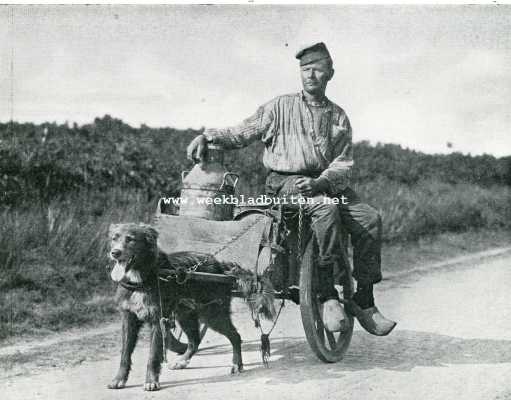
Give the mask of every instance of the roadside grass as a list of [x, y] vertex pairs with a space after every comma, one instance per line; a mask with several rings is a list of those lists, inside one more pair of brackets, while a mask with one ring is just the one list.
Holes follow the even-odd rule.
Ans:
[[387, 180], [378, 180], [354, 186], [362, 200], [372, 205], [380, 211], [383, 219], [383, 239], [387, 242], [397, 242], [416, 241], [422, 238], [449, 232], [464, 232], [474, 229], [511, 229], [511, 188], [504, 186], [483, 187], [465, 183], [451, 184], [429, 180], [410, 186]]
[[29, 333], [54, 331], [103, 319], [115, 311], [109, 293], [112, 286], [106, 272], [107, 260], [107, 231], [110, 223], [125, 221], [148, 221], [152, 213], [151, 204], [145, 203], [145, 197], [136, 192], [113, 190], [108, 193], [81, 193], [60, 202], [56, 201], [44, 206], [26, 206], [4, 210], [0, 216], [0, 268], [0, 340], [10, 336]]
[[[97, 324], [111, 319], [115, 312], [112, 297], [114, 288], [106, 273], [108, 240], [107, 231], [109, 224], [117, 222], [149, 222], [155, 209], [156, 200], [148, 201], [145, 193], [132, 190], [111, 189], [105, 192], [84, 192], [45, 204], [27, 204], [6, 208], [0, 212], [0, 344], [14, 337], [26, 335], [42, 335], [72, 327]], [[431, 181], [422, 182], [414, 186], [406, 186], [390, 181], [375, 181], [357, 187], [363, 200], [380, 209], [384, 219], [384, 239], [383, 258], [384, 272], [410, 269], [419, 264], [430, 263], [458, 255], [511, 244], [511, 189], [504, 187], [483, 188], [475, 185], [463, 184], [454, 185]]]
[[448, 232], [435, 235], [427, 235], [415, 241], [388, 243], [384, 244], [382, 251], [382, 266], [384, 279], [388, 275], [409, 271], [425, 265], [429, 265], [456, 257], [468, 255], [494, 248], [498, 248], [511, 247], [511, 230], [497, 229], [498, 230], [482, 229], [458, 233]]

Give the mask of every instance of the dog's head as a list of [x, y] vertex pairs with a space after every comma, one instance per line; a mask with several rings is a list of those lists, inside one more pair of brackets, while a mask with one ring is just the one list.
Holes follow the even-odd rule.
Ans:
[[155, 260], [157, 256], [157, 242], [158, 234], [156, 230], [149, 225], [129, 223], [130, 224], [112, 224], [109, 229], [110, 245], [110, 251], [109, 256], [115, 263], [114, 267], [111, 273], [111, 278], [116, 282], [123, 280], [134, 283], [142, 283], [144, 275], [151, 272], [155, 267]]

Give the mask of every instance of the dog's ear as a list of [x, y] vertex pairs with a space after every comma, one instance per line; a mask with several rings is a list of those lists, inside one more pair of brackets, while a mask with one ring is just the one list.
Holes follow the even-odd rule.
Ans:
[[150, 245], [156, 247], [157, 243], [158, 233], [154, 228], [149, 225], [145, 224], [140, 224], [139, 226], [143, 229], [146, 242]]

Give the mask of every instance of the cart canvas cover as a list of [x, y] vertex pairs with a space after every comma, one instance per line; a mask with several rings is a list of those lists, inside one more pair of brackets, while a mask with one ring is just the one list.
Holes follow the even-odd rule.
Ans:
[[237, 263], [246, 270], [256, 271], [260, 245], [265, 234], [270, 229], [272, 221], [270, 217], [261, 214], [249, 215], [239, 221], [214, 221], [191, 217], [161, 214], [154, 217], [154, 227], [159, 232], [158, 245], [165, 253], [172, 253], [182, 251], [195, 251], [214, 255], [217, 260]]

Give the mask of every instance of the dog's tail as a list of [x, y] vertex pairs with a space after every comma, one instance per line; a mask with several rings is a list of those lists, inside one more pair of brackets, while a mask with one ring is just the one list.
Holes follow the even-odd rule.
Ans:
[[257, 277], [256, 273], [244, 269], [236, 263], [224, 263], [224, 273], [236, 278], [237, 289], [242, 293], [250, 308], [253, 315], [261, 314], [265, 318], [272, 321], [276, 316], [276, 312], [274, 304], [275, 296], [275, 291], [270, 281], [267, 277]]

